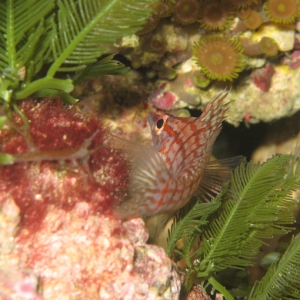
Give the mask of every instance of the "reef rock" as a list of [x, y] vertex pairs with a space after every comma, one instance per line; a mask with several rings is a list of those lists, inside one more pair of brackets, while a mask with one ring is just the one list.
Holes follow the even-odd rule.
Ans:
[[125, 299], [179, 299], [180, 280], [175, 267], [162, 248], [146, 244], [148, 237], [143, 221], [138, 218], [123, 222], [111, 215], [111, 208], [125, 196], [128, 176], [127, 164], [120, 151], [110, 148], [108, 132], [94, 113], [79, 114], [78, 107], [69, 108], [63, 105], [61, 101], [46, 100], [39, 102], [28, 100], [21, 103], [21, 108], [30, 121], [30, 129], [23, 126], [21, 118], [17, 115], [4, 126], [0, 133], [1, 140], [0, 151], [11, 154], [16, 163], [0, 167], [0, 218], [1, 222], [0, 235], [0, 299], [7, 299]]

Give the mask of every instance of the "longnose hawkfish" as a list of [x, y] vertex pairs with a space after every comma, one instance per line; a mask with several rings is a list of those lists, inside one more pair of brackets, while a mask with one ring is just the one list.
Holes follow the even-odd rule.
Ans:
[[[171, 214], [185, 205], [199, 190], [199, 186], [202, 179], [206, 182], [206, 190], [210, 193], [218, 190], [215, 178], [219, 178], [224, 173], [230, 174], [229, 168], [225, 165], [225, 173], [221, 163], [221, 172], [216, 167], [216, 163], [209, 163], [212, 147], [221, 129], [223, 121], [229, 104], [223, 103], [228, 93], [222, 93], [206, 106], [200, 117], [190, 117], [186, 118], [176, 117], [166, 113], [149, 113], [148, 118], [152, 134], [153, 145], [139, 146], [132, 163], [132, 169], [130, 173], [129, 193], [129, 197], [113, 210], [113, 214], [117, 217], [123, 220], [143, 216], [150, 216], [162, 213]], [[204, 180], [203, 176], [210, 167], [213, 171], [214, 176], [208, 176], [213, 179], [210, 186], [209, 180]], [[244, 159], [238, 156], [236, 160], [229, 160], [224, 164], [235, 165]]]

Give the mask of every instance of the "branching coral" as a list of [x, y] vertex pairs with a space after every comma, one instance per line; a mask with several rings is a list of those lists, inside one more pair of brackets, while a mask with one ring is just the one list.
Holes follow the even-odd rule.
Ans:
[[198, 0], [178, 0], [174, 7], [174, 20], [179, 23], [183, 25], [191, 24], [197, 21], [199, 14], [200, 8], [200, 4]]
[[266, 14], [267, 14], [270, 20], [276, 23], [280, 23], [287, 24], [293, 23], [300, 14], [300, 4], [299, 0], [270, 0], [266, 2], [265, 7]]
[[243, 54], [242, 56], [243, 49], [239, 40], [234, 38], [230, 39], [224, 36], [220, 35], [212, 35], [201, 39], [194, 47], [194, 55], [196, 62], [201, 68], [202, 72], [206, 74], [208, 78], [212, 79], [223, 80], [232, 80], [238, 76], [238, 73], [242, 71], [243, 61]]
[[211, 30], [222, 30], [228, 27], [233, 18], [233, 13], [228, 6], [228, 3], [223, 2], [225, 1], [215, 0], [217, 1], [207, 1], [201, 5], [201, 20], [202, 26], [204, 29]]

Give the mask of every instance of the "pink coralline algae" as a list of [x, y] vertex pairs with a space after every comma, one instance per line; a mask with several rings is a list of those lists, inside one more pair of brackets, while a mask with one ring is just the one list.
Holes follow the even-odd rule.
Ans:
[[[95, 213], [102, 213], [109, 209], [121, 199], [125, 192], [128, 173], [125, 161], [120, 152], [109, 147], [108, 131], [95, 116], [83, 119], [75, 108], [71, 109], [65, 106], [59, 101], [47, 100], [40, 102], [28, 101], [23, 102], [20, 107], [29, 120], [30, 124], [30, 132], [25, 132], [21, 124], [21, 119], [16, 115], [15, 120], [15, 127], [20, 126], [19, 131], [23, 131], [24, 137], [10, 127], [2, 130], [0, 134], [1, 141], [0, 152], [14, 154], [20, 162], [9, 166], [1, 166], [0, 179], [0, 203], [7, 198], [13, 198], [21, 211], [22, 223], [30, 232], [39, 229], [39, 224], [46, 214], [49, 206], [53, 205], [69, 211], [79, 202], [83, 200], [89, 202]], [[83, 147], [85, 141], [89, 141], [88, 150]]]
[[294, 50], [289, 56], [283, 59], [284, 63], [288, 65], [291, 70], [295, 70], [300, 67], [300, 50]]
[[162, 80], [158, 81], [156, 87], [152, 93], [149, 98], [152, 103], [158, 108], [164, 110], [169, 110], [173, 109], [178, 108], [184, 103], [187, 105], [198, 106], [201, 102], [201, 91], [193, 80], [193, 74], [189, 73], [184, 73], [178, 75], [174, 80], [170, 81]]
[[176, 95], [172, 92], [169, 90], [168, 85], [166, 82], [164, 82], [160, 85], [159, 85], [149, 97], [152, 102], [157, 108], [165, 110], [170, 109], [172, 108], [175, 103], [177, 99]]
[[9, 299], [17, 300], [21, 299], [40, 300], [44, 299], [38, 294], [36, 290], [38, 285], [38, 276], [32, 272], [28, 270], [8, 270], [2, 269], [0, 272], [0, 287], [1, 299]]
[[263, 92], [267, 92], [270, 89], [272, 77], [274, 74], [275, 73], [274, 68], [271, 64], [268, 64], [262, 68], [252, 71], [251, 76], [252, 81], [255, 85], [257, 87]]
[[[162, 249], [155, 246], [146, 245], [148, 235], [141, 219], [133, 219], [124, 223], [112, 216], [111, 210], [126, 194], [128, 174], [127, 164], [120, 151], [111, 149], [108, 132], [96, 115], [82, 116], [76, 107], [70, 108], [63, 105], [60, 101], [46, 100], [39, 102], [25, 100], [20, 107], [30, 122], [30, 132], [23, 127], [21, 119], [16, 115], [0, 132], [1, 143], [0, 151], [13, 154], [20, 162], [0, 168], [0, 217], [1, 221], [0, 240], [1, 253], [0, 258], [1, 278], [7, 278], [5, 283], [0, 284], [0, 294], [6, 299], [164, 299], [178, 299], [180, 282], [175, 268]], [[21, 135], [11, 128], [18, 129]]]
[[48, 211], [47, 216], [41, 225], [42, 229], [28, 238], [25, 231], [21, 230], [16, 241], [19, 251], [15, 254], [21, 261], [23, 267], [33, 270], [41, 277], [41, 284], [43, 288], [44, 299], [159, 299], [159, 290], [163, 288], [168, 299], [176, 299], [176, 293], [179, 287], [174, 286], [177, 275], [171, 262], [166, 256], [163, 249], [145, 244], [148, 237], [142, 219], [134, 219], [121, 225], [119, 221], [104, 215], [95, 216], [90, 210], [91, 206], [86, 202], [80, 202], [70, 211], [54, 208]]

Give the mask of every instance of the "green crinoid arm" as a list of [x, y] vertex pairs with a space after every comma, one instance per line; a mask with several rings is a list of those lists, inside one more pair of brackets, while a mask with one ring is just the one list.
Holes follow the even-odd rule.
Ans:
[[292, 241], [288, 248], [282, 257], [278, 262], [272, 264], [264, 277], [260, 282], [256, 282], [252, 290], [251, 295], [249, 299], [254, 300], [263, 300], [272, 299], [276, 300], [283, 299], [300, 299], [300, 293], [299, 289], [300, 285], [300, 234], [298, 234]]
[[[23, 99], [40, 90], [55, 89], [68, 93], [73, 90], [73, 83], [71, 79], [65, 79], [55, 78], [58, 72], [72, 72], [82, 70], [96, 62], [101, 55], [109, 53], [114, 43], [117, 39], [134, 33], [140, 29], [151, 12], [150, 5], [158, 0], [97, 0], [93, 1], [79, 0], [51, 0], [47, 1], [41, 0], [6, 0], [5, 4], [0, 2], [0, 72], [1, 78], [0, 99], [8, 102], [12, 99], [16, 100]], [[96, 66], [100, 73], [105, 70], [109, 73], [119, 72], [125, 73], [126, 69], [104, 59], [105, 68], [101, 68], [101, 63]], [[49, 66], [44, 77], [37, 78], [38, 73], [45, 64]], [[86, 74], [90, 76], [96, 73], [89, 70]]]

